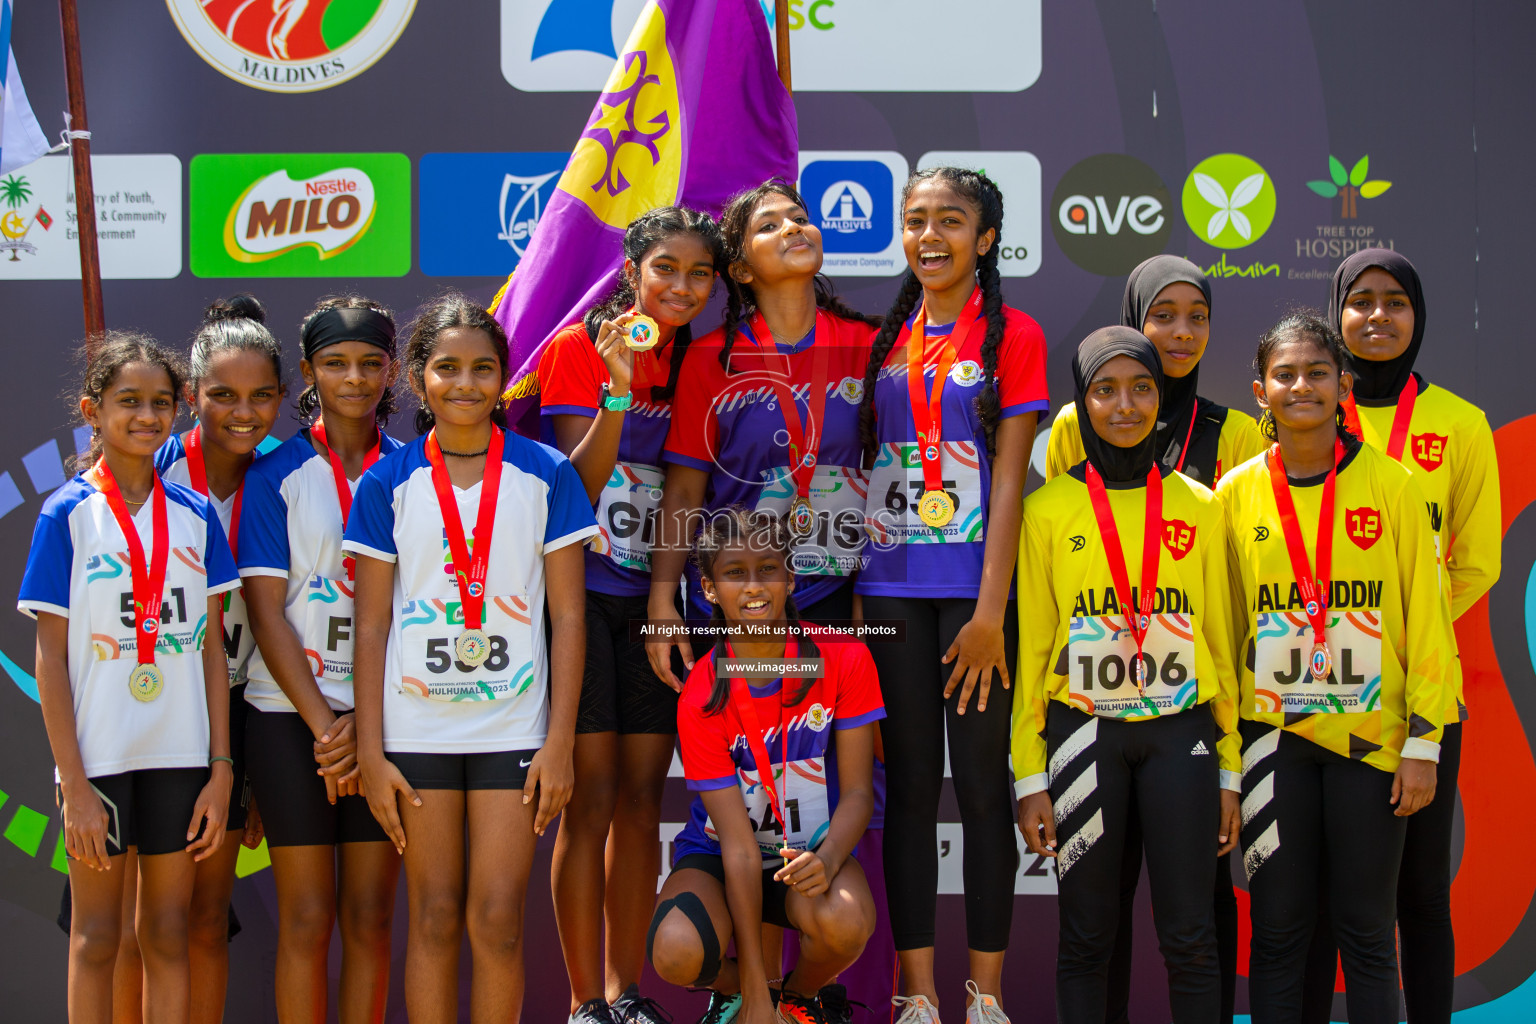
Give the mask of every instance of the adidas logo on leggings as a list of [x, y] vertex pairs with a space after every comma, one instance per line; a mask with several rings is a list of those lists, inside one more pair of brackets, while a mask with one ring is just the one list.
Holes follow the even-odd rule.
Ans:
[[1191, 755], [1199, 755], [1208, 756], [1210, 752], [1203, 740], [1199, 740], [1191, 751]]

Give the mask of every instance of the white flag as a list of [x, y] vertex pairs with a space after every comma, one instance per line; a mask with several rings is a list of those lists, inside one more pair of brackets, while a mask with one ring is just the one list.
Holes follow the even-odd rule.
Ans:
[[10, 45], [12, 14], [12, 0], [0, 0], [0, 51], [5, 53], [5, 66], [0, 71], [0, 175], [35, 161], [48, 151], [48, 143], [29, 105]]

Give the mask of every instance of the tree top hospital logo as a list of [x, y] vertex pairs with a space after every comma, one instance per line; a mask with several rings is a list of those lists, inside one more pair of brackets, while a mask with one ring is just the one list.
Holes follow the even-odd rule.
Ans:
[[411, 19], [417, 0], [165, 0], [173, 21], [189, 45], [220, 73], [253, 88], [282, 93], [308, 92], [332, 87], [365, 71], [391, 48]]
[[1248, 157], [1239, 154], [1225, 153], [1209, 157], [1197, 164], [1185, 182], [1182, 195], [1182, 208], [1190, 228], [1198, 238], [1217, 248], [1238, 249], [1258, 241], [1268, 230], [1274, 219], [1276, 208], [1276, 193], [1272, 180], [1263, 167]]
[[1163, 251], [1171, 232], [1171, 195], [1156, 171], [1141, 161], [1125, 154], [1107, 153], [1088, 157], [1071, 167], [1056, 186], [1051, 202], [1051, 226], [1057, 243], [1072, 262], [1088, 271], [1106, 276], [1123, 276], [1144, 260]]

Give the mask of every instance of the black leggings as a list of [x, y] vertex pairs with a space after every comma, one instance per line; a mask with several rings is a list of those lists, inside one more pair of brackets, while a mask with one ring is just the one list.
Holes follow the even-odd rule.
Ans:
[[[1462, 723], [1446, 725], [1440, 747], [1435, 797], [1430, 805], [1408, 818], [1396, 898], [1402, 986], [1409, 1024], [1449, 1024], [1453, 1007], [1455, 943], [1450, 906], [1452, 835], [1462, 743]], [[1330, 1020], [1339, 951], [1326, 912], [1321, 915], [1308, 960], [1304, 1019], [1309, 1024], [1323, 1024]]]
[[1390, 801], [1393, 774], [1338, 755], [1298, 735], [1244, 720], [1244, 790], [1242, 844], [1250, 891], [1252, 932], [1249, 991], [1254, 1024], [1295, 1024], [1304, 1020], [1305, 973], [1317, 920], [1319, 899], [1326, 897], [1343, 961], [1349, 1020], [1354, 1024], [1398, 1024], [1398, 975], [1394, 925], [1399, 872], [1407, 820], [1396, 817]]
[[1133, 812], [1142, 818], [1156, 926], [1167, 972], [1172, 1020], [1181, 1023], [1215, 1021], [1221, 997], [1213, 901], [1220, 800], [1215, 722], [1208, 709], [1200, 708], [1150, 721], [1131, 722], [1093, 716], [1054, 700], [1048, 711], [1046, 731], [1057, 839], [1059, 946], [1056, 980], [1057, 1018], [1064, 1024], [1098, 1024], [1106, 1019], [1109, 966], [1121, 917], [1120, 879], [1128, 822]]
[[[1012, 690], [1004, 690], [994, 673], [986, 711], [978, 713], [973, 692], [964, 715], [957, 715], [959, 687], [947, 702], [942, 693], [951, 669], [939, 661], [975, 610], [974, 599], [913, 599], [867, 595], [862, 599], [865, 620], [904, 620], [906, 643], [870, 643], [887, 712], [881, 724], [887, 778], [885, 834], [901, 838], [883, 845], [887, 892], [903, 894], [888, 906], [896, 950], [927, 948], [935, 944], [935, 897], [938, 875], [937, 826], [947, 735], [953, 787], [962, 823], [962, 866], [968, 947], [979, 952], [1001, 952], [1008, 946], [1018, 862], [1015, 819], [1009, 767]], [[1006, 656], [1010, 667], [1017, 659], [1016, 607], [1010, 601], [1003, 617]]]

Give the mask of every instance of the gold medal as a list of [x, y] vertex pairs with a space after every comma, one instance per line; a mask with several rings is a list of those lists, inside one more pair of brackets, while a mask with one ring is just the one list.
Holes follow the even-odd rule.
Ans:
[[954, 501], [945, 490], [930, 490], [923, 493], [918, 504], [918, 517], [928, 526], [937, 529], [948, 525], [954, 516], [956, 509]]
[[658, 323], [652, 318], [642, 314], [635, 314], [625, 326], [625, 344], [633, 351], [647, 351], [654, 347], [660, 339]]
[[797, 496], [791, 506], [788, 516], [788, 524], [791, 534], [798, 539], [803, 539], [810, 536], [814, 532], [815, 526], [815, 514], [809, 499], [803, 496]]
[[1332, 664], [1331, 652], [1326, 642], [1319, 640], [1314, 643], [1311, 654], [1309, 667], [1312, 677], [1319, 682], [1325, 681], [1331, 672]]
[[455, 645], [456, 657], [461, 662], [472, 667], [478, 667], [486, 660], [490, 652], [490, 643], [488, 635], [482, 629], [467, 629], [456, 638]]
[[136, 700], [147, 703], [155, 700], [163, 693], [164, 683], [163, 672], [153, 663], [138, 665], [131, 673], [129, 679], [129, 691]]

